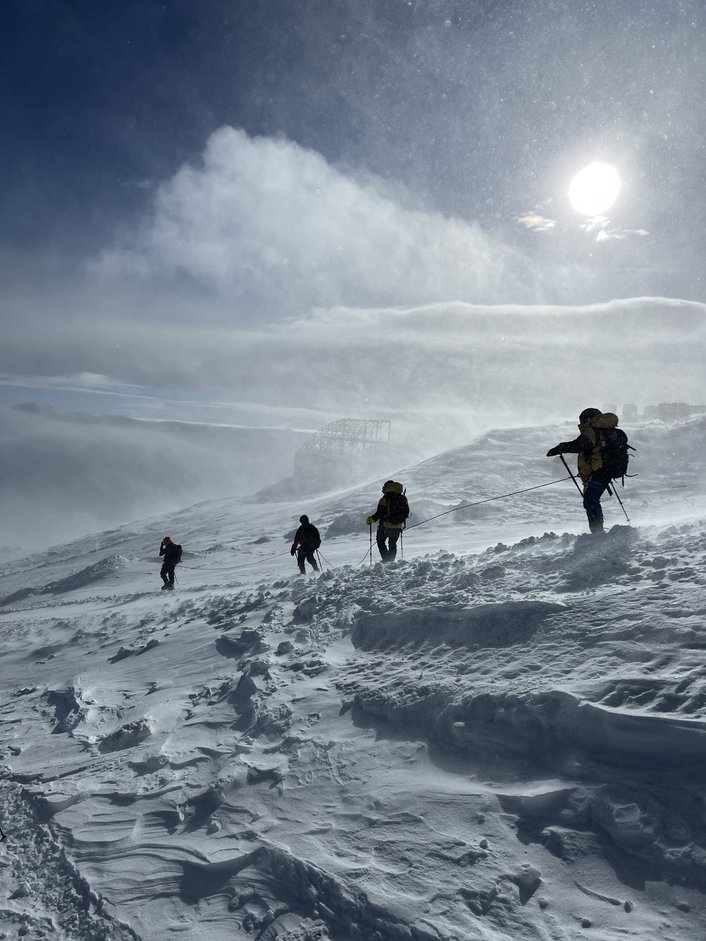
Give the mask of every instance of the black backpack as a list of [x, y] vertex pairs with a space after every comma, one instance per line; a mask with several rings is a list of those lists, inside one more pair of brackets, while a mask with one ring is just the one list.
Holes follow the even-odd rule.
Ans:
[[177, 544], [174, 548], [176, 552], [174, 564], [178, 564], [181, 562], [182, 554], [182, 546]]
[[603, 467], [613, 480], [627, 476], [629, 458], [629, 450], [636, 450], [628, 442], [628, 437], [622, 429], [616, 427], [611, 429], [600, 429], [601, 443], [601, 455]]
[[402, 493], [387, 492], [386, 496], [387, 502], [387, 517], [386, 521], [398, 525], [404, 523], [408, 517], [410, 512], [408, 502], [406, 496]]
[[312, 551], [318, 549], [321, 544], [321, 540], [319, 531], [312, 523], [303, 523], [300, 528], [300, 543], [301, 547]]

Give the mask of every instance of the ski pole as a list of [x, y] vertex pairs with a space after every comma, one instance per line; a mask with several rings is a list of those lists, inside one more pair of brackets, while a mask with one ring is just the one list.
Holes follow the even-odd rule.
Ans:
[[400, 554], [401, 560], [404, 560], [403, 534], [403, 528], [400, 532]]
[[316, 554], [319, 566], [320, 571], [324, 570], [323, 569], [322, 563], [321, 561], [321, 557], [318, 549], [316, 549]]
[[369, 525], [369, 556], [370, 566], [374, 565], [372, 557], [373, 553], [372, 544], [373, 546], [372, 527], [372, 522]]
[[583, 500], [583, 493], [574, 475], [570, 469], [562, 453], [560, 456], [561, 460], [574, 483]]

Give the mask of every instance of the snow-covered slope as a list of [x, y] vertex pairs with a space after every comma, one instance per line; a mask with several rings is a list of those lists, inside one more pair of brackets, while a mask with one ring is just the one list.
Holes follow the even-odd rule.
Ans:
[[[589, 537], [577, 492], [558, 461], [542, 457], [548, 446], [572, 435], [564, 427], [503, 431], [400, 472], [413, 509], [402, 558], [392, 566], [371, 565], [365, 515], [374, 508], [381, 484], [300, 503], [251, 500], [202, 505], [72, 543], [4, 566], [0, 610], [2, 698], [0, 713], [1, 794], [0, 905], [5, 937], [87, 939], [258, 938], [264, 941], [461, 941], [469, 938], [700, 938], [706, 912], [706, 683], [703, 668], [706, 567], [702, 420], [669, 430], [655, 424], [634, 430], [636, 476], [621, 493], [631, 524], [615, 501], [604, 498], [608, 535]], [[303, 511], [324, 533], [322, 576], [298, 576], [287, 541]], [[177, 592], [159, 592], [157, 547], [166, 531], [185, 546]]]

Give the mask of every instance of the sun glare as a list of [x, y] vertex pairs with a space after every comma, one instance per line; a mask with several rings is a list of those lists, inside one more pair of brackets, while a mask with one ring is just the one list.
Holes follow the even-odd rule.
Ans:
[[569, 196], [572, 206], [577, 212], [587, 216], [596, 216], [604, 213], [613, 206], [619, 194], [621, 187], [621, 180], [617, 170], [613, 165], [597, 162], [586, 166], [575, 175], [571, 182], [569, 189]]

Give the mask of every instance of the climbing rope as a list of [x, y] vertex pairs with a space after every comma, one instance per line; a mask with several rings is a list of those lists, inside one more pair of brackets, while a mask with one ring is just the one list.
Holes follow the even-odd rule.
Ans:
[[249, 563], [244, 563], [239, 565], [239, 568], [246, 568], [255, 566], [272, 559], [278, 558], [278, 557], [291, 554], [289, 549], [282, 552], [268, 557], [264, 559], [257, 560]]
[[[553, 485], [572, 479], [573, 474], [569, 476], [488, 498], [457, 506], [408, 526], [406, 529], [413, 529], [432, 521], [461, 510], [504, 499]], [[265, 562], [291, 553], [289, 549], [267, 558], [241, 564], [239, 568], [247, 568], [253, 566], [261, 565]], [[370, 545], [362, 559], [353, 567], [358, 567], [369, 559], [372, 566], [372, 524], [370, 530]], [[335, 570], [335, 568], [322, 553], [321, 556], [326, 562], [330, 569]], [[319, 549], [316, 554], [319, 555]]]
[[458, 506], [416, 523], [411, 526], [406, 527], [406, 529], [412, 529], [449, 514], [468, 508], [514, 496], [569, 480], [569, 477], [564, 477], [556, 480], [492, 497]]

